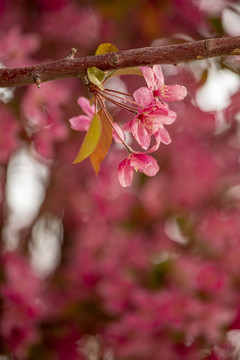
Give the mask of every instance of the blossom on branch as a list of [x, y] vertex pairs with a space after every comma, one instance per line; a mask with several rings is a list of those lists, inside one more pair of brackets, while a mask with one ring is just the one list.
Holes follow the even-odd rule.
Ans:
[[176, 113], [170, 110], [163, 104], [159, 101], [155, 100], [152, 103], [144, 108], [139, 108], [137, 114], [134, 119], [128, 122], [124, 126], [124, 130], [132, 133], [134, 137], [144, 150], [146, 150], [149, 148], [151, 140], [151, 135], [154, 135], [158, 142], [158, 146], [155, 150], [159, 147], [161, 141], [162, 143], [168, 144], [172, 141], [167, 131], [164, 126], [171, 124], [175, 121], [176, 117]]
[[141, 71], [147, 84], [147, 87], [142, 87], [135, 91], [133, 95], [135, 100], [139, 105], [144, 106], [151, 104], [155, 97], [159, 97], [163, 101], [167, 102], [181, 100], [187, 95], [187, 91], [185, 87], [180, 85], [164, 85], [164, 77], [160, 65], [154, 65], [153, 68], [145, 66], [139, 68]]
[[132, 182], [134, 171], [144, 172], [143, 173], [148, 176], [155, 176], [158, 171], [159, 171], [159, 167], [155, 159], [152, 157], [143, 153], [132, 153], [125, 159], [119, 164], [118, 173], [118, 178], [121, 185], [121, 186], [126, 187], [130, 186]]
[[95, 111], [95, 105], [90, 105], [89, 101], [87, 98], [83, 97], [79, 97], [77, 101], [79, 105], [82, 108], [83, 112], [87, 115], [80, 115], [69, 119], [70, 125], [71, 123], [71, 128], [78, 131], [87, 131], [89, 127], [89, 124], [94, 115]]

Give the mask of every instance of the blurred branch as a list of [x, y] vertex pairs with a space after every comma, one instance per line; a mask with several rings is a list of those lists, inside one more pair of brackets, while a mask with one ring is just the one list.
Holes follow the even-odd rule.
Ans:
[[0, 87], [9, 87], [26, 85], [35, 83], [38, 87], [43, 82], [60, 79], [69, 78], [81, 78], [86, 74], [87, 68], [94, 66], [104, 71], [129, 67], [138, 66], [150, 66], [156, 64], [176, 64], [220, 56], [240, 55], [240, 37], [222, 37], [184, 43], [173, 45], [154, 47], [149, 47], [120, 51], [96, 56], [90, 56], [74, 59], [73, 56], [68, 56], [64, 59], [47, 63], [19, 68], [0, 68]]

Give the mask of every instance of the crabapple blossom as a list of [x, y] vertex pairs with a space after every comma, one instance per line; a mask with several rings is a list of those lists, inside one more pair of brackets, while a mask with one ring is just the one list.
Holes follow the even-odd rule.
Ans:
[[154, 176], [159, 171], [159, 167], [155, 159], [152, 157], [143, 153], [134, 153], [132, 154], [131, 154], [124, 160], [119, 164], [118, 173], [118, 177], [120, 184], [124, 187], [130, 186], [132, 182], [134, 170], [141, 172], [149, 176]]
[[151, 139], [151, 135], [154, 135], [157, 140], [158, 138], [157, 144], [158, 143], [157, 149], [161, 142], [168, 144], [172, 141], [167, 131], [164, 126], [165, 125], [171, 124], [175, 121], [176, 117], [176, 113], [170, 110], [165, 106], [158, 101], [153, 101], [151, 104], [143, 108], [139, 108], [137, 114], [134, 119], [124, 124], [124, 130], [132, 133], [134, 137], [144, 150], [147, 150], [149, 147]]
[[83, 111], [86, 115], [80, 115], [69, 119], [72, 129], [79, 131], [87, 131], [89, 127], [89, 124], [93, 117], [95, 112], [95, 105], [90, 105], [89, 101], [87, 98], [83, 97], [79, 97], [77, 101], [79, 105], [82, 109]]
[[[69, 119], [72, 129], [80, 131], [87, 131], [78, 155], [74, 162], [80, 162], [84, 159], [89, 156], [94, 170], [98, 173], [100, 164], [106, 155], [111, 144], [111, 136], [118, 142], [122, 143], [130, 154], [119, 166], [118, 175], [120, 183], [123, 187], [129, 186], [132, 182], [133, 172], [134, 168], [150, 176], [154, 176], [157, 172], [159, 168], [155, 160], [146, 154], [157, 150], [161, 142], [167, 145], [171, 143], [171, 139], [169, 134], [164, 125], [172, 124], [175, 120], [177, 115], [174, 111], [170, 110], [165, 102], [160, 101], [163, 92], [162, 88], [167, 89], [168, 93], [165, 97], [169, 97], [170, 101], [183, 99], [186, 94], [186, 88], [178, 85], [169, 86], [164, 88], [162, 71], [160, 66], [154, 66], [153, 69], [149, 67], [140, 67], [149, 87], [150, 88], [141, 88], [132, 95], [111, 89], [105, 88], [105, 80], [109, 75], [94, 67], [90, 68], [88, 72], [89, 90], [93, 95], [94, 104], [84, 97], [79, 97], [78, 103], [86, 115], [80, 115]], [[134, 118], [123, 125], [123, 129], [131, 133], [146, 153], [135, 152], [125, 141], [125, 136], [122, 130], [118, 124], [113, 122], [110, 114], [108, 110], [106, 102], [112, 103], [127, 111], [135, 114]], [[151, 96], [150, 102], [147, 97], [143, 102], [140, 97], [144, 94], [146, 89]], [[152, 134], [155, 140], [155, 143], [149, 150]], [[113, 129], [113, 133], [106, 130], [110, 125]], [[96, 155], [96, 149], [100, 150], [102, 155]], [[108, 126], [104, 125], [103, 118], [108, 122]], [[129, 97], [135, 99], [135, 101], [129, 99]]]
[[145, 66], [139, 68], [143, 74], [145, 80], [147, 84], [147, 87], [142, 87], [135, 91], [133, 95], [135, 100], [139, 105], [144, 106], [151, 104], [155, 97], [159, 97], [163, 101], [167, 102], [181, 100], [187, 95], [187, 91], [185, 87], [180, 85], [165, 85], [162, 70], [160, 65], [154, 65], [153, 68]]

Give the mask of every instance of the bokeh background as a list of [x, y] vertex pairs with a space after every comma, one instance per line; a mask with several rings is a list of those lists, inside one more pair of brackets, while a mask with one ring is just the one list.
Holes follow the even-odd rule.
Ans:
[[[68, 119], [81, 113], [77, 100], [79, 96], [90, 96], [79, 80], [71, 79], [43, 83], [40, 89], [33, 85], [13, 89], [0, 87], [0, 166], [1, 238], [0, 271], [0, 360], [26, 359], [67, 360], [105, 360], [240, 359], [240, 174], [239, 163], [240, 133], [240, 56], [204, 60], [186, 64], [162, 66], [166, 83], [185, 85], [189, 93], [182, 102], [171, 103], [170, 108], [177, 113], [177, 120], [168, 129], [173, 142], [169, 146], [161, 145], [155, 156], [160, 166], [160, 172], [152, 179], [136, 172], [131, 188], [121, 188], [117, 178], [118, 165], [127, 156], [123, 148], [114, 142], [96, 178], [88, 160], [78, 165], [72, 164], [81, 144], [84, 134], [71, 129]], [[17, 67], [65, 58], [73, 46], [78, 49], [76, 56], [93, 55], [100, 42], [113, 42], [119, 50], [184, 42], [216, 37], [240, 35], [240, 1], [214, 0], [85, 1], [69, 0], [0, 0], [0, 67]], [[112, 81], [111, 87], [131, 92], [144, 85], [144, 80], [136, 76], [125, 76]], [[121, 125], [130, 119], [129, 114], [112, 106], [111, 111], [114, 120]]]

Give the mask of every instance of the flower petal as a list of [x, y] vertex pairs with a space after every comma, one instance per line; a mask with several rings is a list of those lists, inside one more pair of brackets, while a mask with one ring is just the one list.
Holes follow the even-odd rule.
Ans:
[[69, 119], [70, 125], [71, 123], [71, 128], [78, 131], [87, 131], [89, 128], [89, 126], [91, 119], [89, 116], [83, 115], [79, 115], [81, 116], [74, 117]]
[[145, 87], [142, 87], [138, 89], [133, 93], [133, 96], [137, 104], [141, 106], [145, 106], [150, 105], [154, 98], [152, 92], [149, 88]]
[[158, 131], [161, 142], [167, 145], [171, 143], [171, 139], [168, 132], [162, 124], [160, 128]]
[[160, 133], [157, 131], [154, 135], [154, 136], [156, 143], [156, 144], [151, 147], [147, 152], [148, 153], [154, 152], [157, 151], [160, 145], [161, 141]]
[[150, 144], [151, 138], [144, 124], [140, 121], [138, 123], [137, 133], [133, 134], [134, 137], [142, 147], [145, 150], [147, 150]]
[[170, 113], [170, 110], [168, 115], [158, 114], [160, 115], [154, 114], [153, 117], [154, 119], [158, 119], [159, 123], [162, 124], [170, 125], [171, 124], [176, 120], [176, 116], [177, 116], [175, 112], [171, 111]]
[[95, 112], [95, 105], [90, 105], [90, 103], [88, 99], [84, 97], [79, 97], [77, 101], [79, 105], [82, 109], [88, 116], [92, 118]]
[[180, 85], [162, 85], [158, 90], [154, 91], [154, 95], [159, 97], [162, 100], [167, 102], [170, 101], [176, 101], [181, 100], [187, 95], [187, 91], [185, 87]]
[[132, 154], [130, 158], [130, 165], [139, 171], [144, 173], [149, 176], [153, 176], [159, 171], [159, 167], [156, 161], [153, 157], [150, 156], [145, 154], [140, 153], [138, 154]]
[[143, 74], [145, 80], [149, 89], [152, 90], [156, 89], [155, 88], [155, 76], [152, 68], [147, 66], [144, 66], [139, 68]]
[[[126, 138], [124, 133], [121, 128], [118, 124], [119, 123], [113, 122], [113, 127], [114, 125], [115, 130], [114, 129], [112, 135], [114, 140], [118, 143], [122, 143], [120, 139], [119, 138], [116, 133], [116, 132], [119, 134], [119, 135], [121, 138], [121, 139], [125, 141], [125, 137]], [[116, 131], [115, 133], [115, 131], [116, 129]]]
[[130, 162], [130, 166], [134, 168], [138, 171], [143, 172], [143, 171], [148, 164], [148, 156], [142, 153], [138, 153], [136, 154], [132, 154], [129, 156]]
[[160, 65], [154, 65], [153, 67], [153, 71], [155, 75], [155, 89], [157, 89], [162, 85], [164, 84], [164, 78], [161, 67]]
[[123, 125], [123, 130], [125, 131], [132, 132], [134, 135], [137, 131], [138, 121], [137, 117], [133, 117], [135, 118], [133, 119], [130, 121], [129, 121]]
[[127, 159], [123, 160], [119, 165], [118, 172], [118, 179], [122, 187], [127, 187], [131, 185], [133, 177], [134, 170], [133, 169], [130, 165], [130, 161], [128, 157]]
[[143, 170], [145, 171], [143, 171], [145, 175], [150, 176], [155, 176], [156, 174], [159, 170], [160, 169], [158, 165], [156, 160], [153, 157], [149, 156], [151, 159], [151, 160], [148, 164], [148, 166]]

